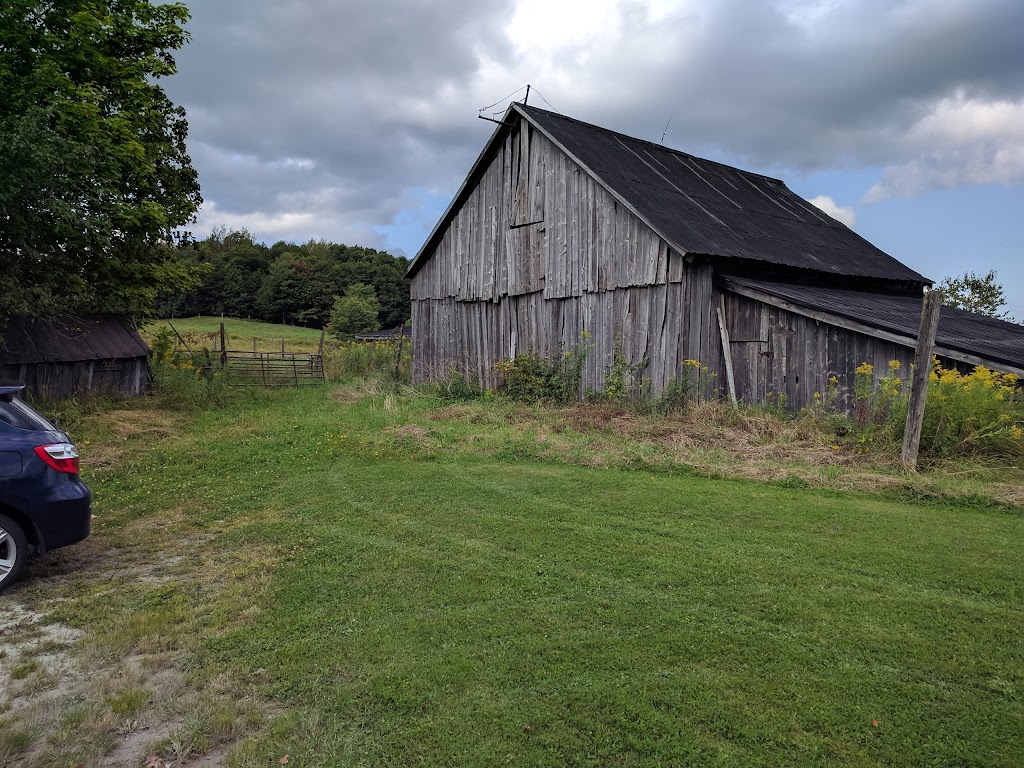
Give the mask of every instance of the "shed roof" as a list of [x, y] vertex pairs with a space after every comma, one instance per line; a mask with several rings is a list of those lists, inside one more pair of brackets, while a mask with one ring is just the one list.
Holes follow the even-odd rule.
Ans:
[[355, 334], [355, 338], [362, 341], [375, 341], [397, 339], [401, 335], [407, 338], [411, 336], [411, 326], [395, 326], [390, 328], [370, 332]]
[[513, 103], [451, 204], [408, 269], [413, 276], [432, 248], [497, 146], [517, 124], [512, 118], [521, 115], [583, 168], [590, 172], [610, 193], [681, 253], [704, 255], [728, 262], [753, 261], [769, 266], [811, 271], [837, 277], [863, 277], [921, 286], [931, 282], [791, 191], [783, 181], [714, 162], [535, 107]]
[[[727, 287], [737, 288], [742, 292], [760, 292], [798, 306], [916, 341], [922, 309], [922, 297], [873, 293], [855, 290], [795, 285], [733, 277], [726, 280]], [[1024, 326], [944, 305], [940, 311], [936, 345], [939, 354], [952, 352], [970, 362], [972, 357], [990, 366], [1008, 366], [1018, 371], [1024, 368]]]
[[49, 362], [56, 363], [131, 358], [147, 356], [151, 350], [126, 318], [118, 316], [95, 315], [54, 319], [11, 319], [3, 330], [0, 346], [0, 364], [4, 365]]

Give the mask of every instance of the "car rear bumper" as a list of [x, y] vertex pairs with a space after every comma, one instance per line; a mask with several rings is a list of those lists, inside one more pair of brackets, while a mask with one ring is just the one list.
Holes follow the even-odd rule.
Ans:
[[38, 533], [40, 551], [47, 551], [73, 544], [86, 538], [90, 532], [92, 512], [92, 494], [90, 488], [77, 478], [60, 484], [58, 492], [45, 501], [34, 506], [31, 517]]

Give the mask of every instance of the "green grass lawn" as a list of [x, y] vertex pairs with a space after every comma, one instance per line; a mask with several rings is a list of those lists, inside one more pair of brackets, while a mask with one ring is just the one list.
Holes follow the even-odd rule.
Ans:
[[[480, 438], [505, 428], [500, 407], [487, 419], [457, 419], [430, 397], [373, 394], [360, 398], [328, 387], [290, 392], [246, 393], [201, 414], [185, 429], [88, 475], [99, 500], [94, 540], [143, 558], [167, 550], [182, 558], [167, 580], [119, 580], [99, 568], [58, 592], [54, 618], [85, 628], [95, 649], [120, 656], [164, 647], [183, 651], [195, 686], [219, 686], [235, 697], [264, 701], [273, 718], [231, 749], [232, 765], [268, 765], [284, 755], [300, 766], [685, 766], [872, 765], [1018, 766], [1024, 753], [1022, 594], [1024, 516], [1019, 509], [898, 502], [880, 497], [701, 477], [624, 462], [620, 468], [590, 468], [532, 449], [536, 435], [503, 446]], [[28, 585], [25, 597], [42, 597], [43, 587]]]

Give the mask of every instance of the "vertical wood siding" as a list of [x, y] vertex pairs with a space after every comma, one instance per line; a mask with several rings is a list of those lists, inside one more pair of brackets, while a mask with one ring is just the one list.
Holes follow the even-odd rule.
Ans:
[[787, 406], [793, 410], [812, 405], [815, 393], [826, 393], [829, 376], [836, 376], [839, 384], [840, 407], [850, 408], [856, 367], [866, 362], [873, 366], [876, 380], [887, 373], [889, 361], [899, 360], [903, 377], [908, 377], [914, 354], [913, 348], [838, 327], [743, 296], [725, 292], [726, 313], [738, 400], [750, 403], [777, 401], [783, 396]]
[[147, 357], [107, 360], [94, 360], [52, 363], [9, 364], [0, 366], [0, 380], [14, 381], [25, 384], [28, 391], [35, 397], [56, 399], [72, 397], [81, 394], [99, 393], [117, 395], [142, 395], [146, 390], [148, 379]]

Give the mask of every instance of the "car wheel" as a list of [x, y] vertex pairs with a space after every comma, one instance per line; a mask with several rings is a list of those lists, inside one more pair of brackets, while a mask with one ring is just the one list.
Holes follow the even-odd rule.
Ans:
[[28, 557], [28, 547], [26, 537], [20, 526], [5, 515], [0, 514], [0, 592], [4, 591], [16, 578], [22, 569]]

